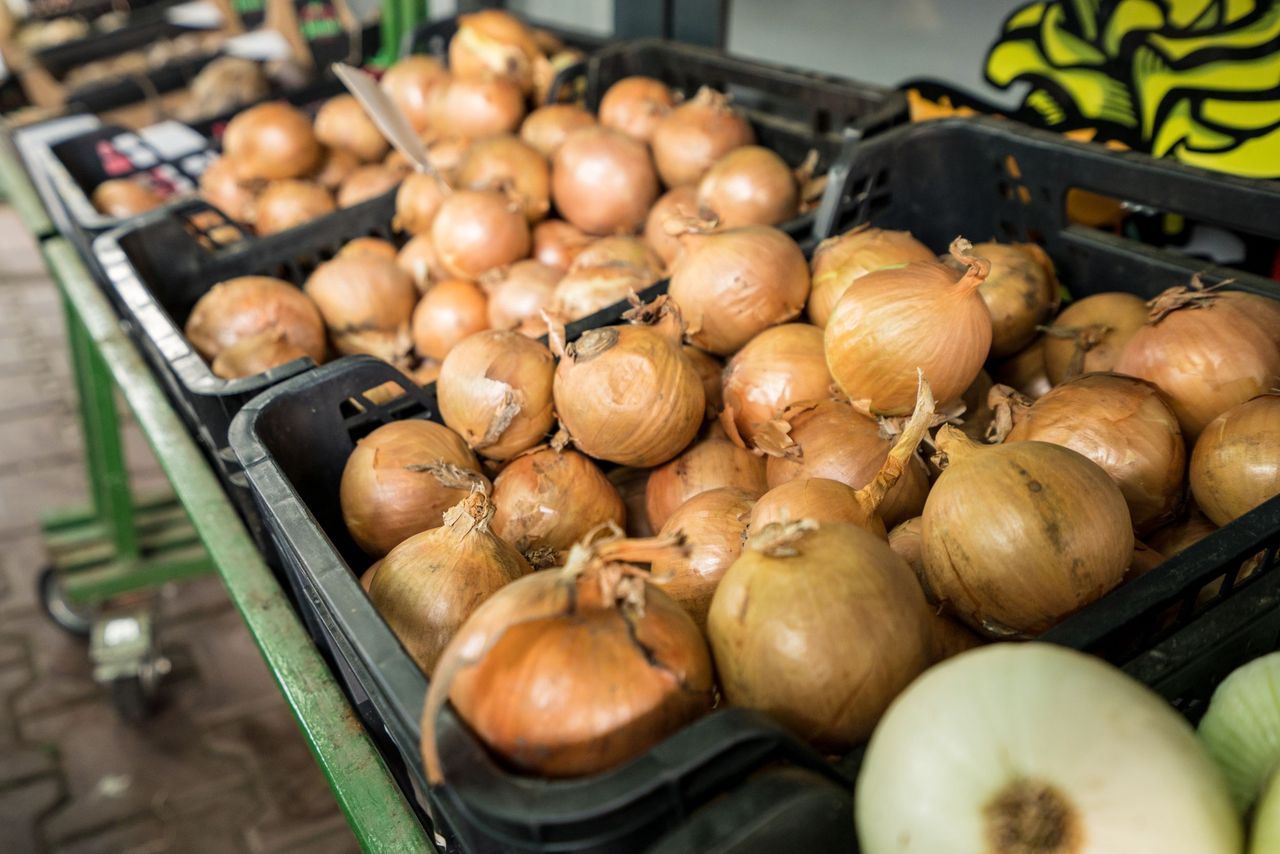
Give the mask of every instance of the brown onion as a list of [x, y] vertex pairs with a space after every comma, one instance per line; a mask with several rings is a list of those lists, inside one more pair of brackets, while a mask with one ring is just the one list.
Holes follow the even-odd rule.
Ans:
[[457, 181], [457, 171], [471, 144], [471, 139], [460, 136], [451, 136], [435, 139], [428, 147], [428, 165], [447, 183], [452, 186]]
[[353, 155], [346, 151], [337, 149], [325, 149], [322, 159], [310, 176], [310, 180], [332, 192], [337, 190], [341, 184], [360, 164], [358, 160]]
[[694, 185], [686, 185], [669, 190], [658, 199], [647, 215], [643, 233], [644, 239], [657, 253], [666, 265], [672, 266], [683, 249], [683, 244], [679, 236], [679, 224], [696, 214], [698, 209], [697, 190]]
[[448, 82], [449, 74], [436, 58], [424, 55], [410, 55], [402, 58], [388, 68], [381, 77], [380, 84], [383, 91], [404, 114], [413, 128], [420, 133], [432, 128], [430, 108], [431, 97], [434, 90]]
[[160, 206], [164, 203], [164, 199], [152, 189], [139, 181], [126, 178], [106, 180], [92, 192], [92, 203], [97, 211], [107, 216], [117, 218], [132, 217]]
[[309, 182], [294, 180], [278, 180], [270, 183], [257, 198], [253, 220], [257, 233], [264, 236], [287, 230], [333, 212], [335, 208], [334, 199], [325, 188]]
[[596, 117], [578, 105], [555, 103], [540, 107], [529, 114], [524, 120], [520, 129], [520, 138], [548, 159], [552, 158], [569, 134], [576, 130], [596, 125]]
[[220, 352], [213, 360], [210, 367], [214, 375], [226, 379], [233, 379], [257, 375], [278, 366], [310, 356], [291, 341], [283, 330], [274, 327], [263, 332], [243, 338]]
[[388, 193], [400, 183], [400, 178], [391, 170], [380, 164], [369, 164], [353, 170], [342, 183], [337, 194], [337, 205], [342, 208], [350, 207], [381, 196]]
[[1226, 525], [1280, 493], [1280, 393], [1258, 396], [1225, 412], [1210, 423], [1195, 444], [1189, 472], [1191, 489], [1197, 503], [1207, 517], [1218, 525]]
[[[934, 603], [927, 603], [932, 629], [932, 660], [936, 663], [983, 644], [983, 640], [958, 621], [935, 610]], [[924, 578], [923, 559], [923, 522], [921, 517], [914, 517], [893, 528], [888, 535], [889, 546], [906, 562], [918, 579]]]
[[341, 94], [332, 97], [319, 109], [314, 121], [314, 130], [317, 140], [326, 146], [347, 151], [364, 163], [372, 163], [385, 157], [390, 145], [353, 95]]
[[793, 171], [782, 158], [770, 149], [754, 144], [733, 149], [715, 162], [698, 183], [697, 198], [699, 210], [712, 212], [723, 227], [733, 227], [745, 225], [776, 225], [795, 217], [799, 209], [799, 188]]
[[429, 234], [434, 219], [450, 191], [447, 185], [435, 174], [414, 171], [403, 179], [396, 197], [396, 211], [392, 224], [395, 229], [415, 235], [424, 235]]
[[446, 425], [461, 435], [471, 448], [486, 458], [497, 460], [509, 459], [541, 442], [553, 424], [552, 386], [555, 363], [553, 356], [544, 344], [515, 332], [503, 330], [485, 330], [472, 335], [454, 346], [443, 360], [436, 386], [439, 411]]
[[722, 411], [724, 404], [722, 377], [724, 366], [716, 357], [689, 345], [684, 345], [682, 349], [693, 365], [702, 381], [708, 419], [715, 418]]
[[1038, 328], [1057, 307], [1059, 300], [1059, 287], [1052, 262], [1044, 251], [1035, 243], [1007, 244], [990, 242], [977, 244], [971, 252], [991, 262], [991, 271], [978, 290], [992, 317], [992, 340], [990, 354], [996, 358], [1011, 355], [1023, 350], [1036, 336]]
[[557, 208], [564, 218], [585, 232], [600, 235], [634, 233], [640, 228], [659, 192], [657, 177], [648, 151], [643, 144], [617, 131], [600, 126], [573, 131], [554, 155], [552, 173], [553, 197]]
[[371, 588], [372, 582], [376, 575], [382, 564], [382, 560], [380, 559], [372, 564], [360, 575], [359, 582], [363, 590], [368, 594]]
[[347, 242], [338, 253], [336, 257], [349, 257], [364, 254], [371, 254], [380, 256], [393, 261], [397, 258], [397, 251], [394, 245], [385, 239], [373, 237], [359, 237]]
[[809, 324], [788, 323], [765, 330], [751, 340], [728, 361], [723, 380], [725, 407], [721, 420], [727, 431], [740, 437], [748, 447], [755, 447], [756, 436], [785, 409], [799, 402], [826, 397], [832, 381], [825, 362], [822, 330]]
[[340, 487], [340, 503], [345, 523], [355, 542], [367, 553], [379, 558], [411, 535], [443, 524], [443, 512], [467, 496], [473, 482], [485, 483], [475, 457], [460, 436], [442, 425], [418, 419], [406, 419], [381, 426], [359, 441], [345, 464]]
[[957, 281], [954, 271], [937, 262], [911, 262], [899, 269], [884, 269], [865, 275], [839, 299], [826, 325], [824, 340], [828, 367], [837, 384], [852, 401], [879, 414], [900, 415], [909, 412], [915, 399], [917, 370], [921, 368], [938, 401], [947, 402], [959, 398], [981, 370], [990, 348], [992, 330], [990, 314], [977, 290], [988, 274], [990, 263], [969, 253], [968, 242], [958, 237], [950, 249], [954, 258], [967, 266], [967, 272]]
[[1027, 441], [985, 447], [972, 442], [959, 429], [943, 424], [934, 442], [948, 463], [931, 490], [923, 512], [924, 561], [929, 599], [946, 604], [972, 628], [990, 637], [1030, 637], [1045, 631], [1067, 616], [1093, 602], [1120, 583], [1133, 556], [1134, 538], [1125, 498], [1107, 473], [1086, 457], [1055, 444]]
[[317, 267], [305, 283], [304, 290], [318, 305], [337, 351], [344, 354], [367, 353], [392, 362], [402, 361], [410, 351], [409, 324], [417, 298], [416, 290], [409, 277], [394, 261], [378, 255], [361, 254], [336, 258]]
[[443, 514], [443, 525], [418, 533], [401, 542], [388, 552], [370, 583], [369, 594], [376, 608], [419, 668], [430, 676], [446, 645], [474, 610], [502, 587], [532, 570], [521, 554], [490, 529], [494, 508], [482, 490], [476, 490]]
[[556, 284], [563, 274], [558, 270], [533, 259], [526, 259], [506, 267], [491, 271], [482, 278], [481, 283], [488, 296], [488, 323], [494, 329], [513, 329], [525, 335], [536, 337], [546, 334], [546, 324], [540, 313], [551, 306]]
[[313, 171], [322, 159], [322, 148], [314, 133], [311, 120], [306, 114], [285, 102], [277, 101], [260, 104], [242, 111], [228, 122], [223, 138], [223, 154], [235, 165], [239, 180], [275, 180], [301, 177]]
[[703, 86], [693, 98], [671, 111], [654, 128], [651, 143], [658, 172], [666, 186], [673, 187], [698, 183], [715, 162], [732, 150], [755, 142], [755, 135], [749, 122], [730, 105], [728, 96]]
[[550, 207], [550, 167], [545, 157], [532, 147], [513, 135], [505, 134], [479, 140], [472, 144], [458, 168], [458, 187], [475, 190], [503, 190], [519, 203], [530, 223], [537, 223], [546, 217]]
[[453, 347], [471, 335], [488, 328], [487, 311], [487, 297], [475, 283], [462, 279], [447, 279], [434, 285], [419, 302], [412, 315], [412, 341], [419, 356], [443, 360]]
[[620, 466], [612, 469], [607, 475], [608, 479], [618, 492], [623, 501], [626, 511], [625, 529], [628, 537], [652, 537], [656, 532], [649, 523], [645, 507], [645, 494], [650, 470]]
[[615, 488], [594, 463], [583, 455], [571, 450], [558, 451], [544, 447], [516, 457], [503, 469], [494, 482], [493, 500], [497, 508], [494, 523], [495, 531], [525, 555], [548, 556], [558, 562], [569, 549], [599, 527], [611, 523], [621, 527], [627, 516], [622, 499]]
[[281, 332], [287, 341], [317, 362], [323, 362], [326, 348], [323, 321], [315, 303], [290, 283], [266, 276], [242, 276], [216, 284], [198, 300], [187, 320], [183, 331], [193, 347], [207, 360], [212, 360], [241, 341], [269, 332]]
[[652, 583], [660, 587], [686, 610], [701, 629], [705, 629], [707, 613], [719, 580], [741, 553], [747, 534], [749, 517], [755, 496], [731, 487], [721, 487], [700, 492], [679, 506], [662, 527], [661, 536], [681, 536], [688, 547], [686, 552], [677, 552], [654, 561], [651, 567]]
[[767, 489], [764, 460], [727, 440], [722, 431], [713, 426], [706, 436], [666, 464], [654, 469], [649, 476], [646, 489], [646, 511], [650, 524], [662, 528], [670, 516], [689, 499], [710, 489], [733, 488], [753, 499], [759, 498]]
[[534, 227], [532, 235], [533, 247], [533, 257], [545, 265], [559, 269], [562, 273], [567, 270], [580, 251], [596, 239], [569, 223], [559, 220], [547, 220]]
[[1046, 351], [1052, 336], [1042, 335], [1026, 348], [1013, 356], [1003, 360], [990, 362], [988, 365], [992, 379], [997, 383], [1009, 386], [1033, 399], [1041, 397], [1050, 390], [1052, 384], [1046, 372]]
[[620, 79], [608, 88], [601, 99], [599, 107], [599, 118], [602, 125], [622, 132], [644, 143], [650, 142], [659, 122], [672, 110], [677, 100], [676, 94], [662, 81], [646, 76], [632, 76]]
[[541, 55], [531, 30], [515, 16], [498, 9], [486, 9], [473, 13], [458, 16], [458, 29], [449, 42], [449, 71], [458, 76], [486, 77], [492, 75], [502, 76], [512, 81], [526, 94], [532, 92], [534, 63]]
[[1150, 546], [1167, 557], [1172, 557], [1218, 530], [1218, 526], [1213, 523], [1195, 506], [1194, 502], [1188, 502], [1188, 506], [1182, 519], [1153, 532], [1147, 538]]
[[201, 175], [199, 181], [200, 192], [205, 199], [231, 219], [243, 223], [252, 224], [256, 199], [256, 193], [249, 187], [239, 182], [235, 165], [224, 157], [219, 157], [209, 164]]
[[415, 235], [402, 247], [396, 258], [398, 265], [412, 278], [419, 293], [425, 293], [435, 283], [450, 277], [438, 260], [429, 233]]
[[627, 265], [606, 265], [580, 268], [576, 263], [557, 283], [553, 295], [552, 312], [563, 321], [569, 322], [588, 317], [596, 312], [627, 299], [631, 294], [637, 294], [658, 280], [657, 274], [648, 274]]
[[717, 355], [731, 355], [766, 328], [797, 318], [809, 294], [810, 281], [808, 265], [797, 243], [785, 233], [769, 226], [749, 226], [704, 234], [691, 233], [685, 238], [686, 250], [678, 257], [669, 283], [669, 293], [688, 320], [690, 342]]
[[1071, 376], [1092, 372], [1109, 371], [1113, 369], [1121, 351], [1132, 335], [1146, 323], [1148, 308], [1141, 298], [1127, 292], [1105, 292], [1092, 295], [1071, 303], [1052, 322], [1052, 333], [1043, 338], [1044, 369], [1050, 383], [1056, 385]]
[[530, 236], [527, 223], [518, 205], [501, 192], [491, 190], [481, 191], [462, 190], [451, 193], [442, 202], [431, 226], [432, 239], [437, 257], [444, 268], [456, 277], [475, 279], [489, 270], [508, 264], [527, 256], [530, 248]]
[[384, 159], [382, 162], [384, 166], [397, 174], [402, 180], [409, 175], [416, 171], [415, 166], [398, 150], [393, 148]]
[[825, 327], [835, 305], [853, 282], [869, 273], [882, 269], [902, 267], [911, 262], [930, 262], [936, 260], [934, 253], [906, 231], [886, 230], [863, 225], [837, 236], [822, 241], [815, 249], [812, 260], [812, 293], [808, 307], [809, 317], [816, 326]]
[[439, 135], [454, 136], [474, 139], [501, 133], [513, 133], [518, 129], [525, 112], [524, 99], [519, 88], [505, 77], [464, 78], [452, 77], [432, 91], [429, 103], [429, 127]]

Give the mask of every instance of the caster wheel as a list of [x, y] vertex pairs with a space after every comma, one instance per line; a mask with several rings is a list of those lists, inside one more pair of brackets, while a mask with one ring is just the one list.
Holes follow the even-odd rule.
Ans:
[[50, 566], [43, 569], [40, 573], [37, 580], [39, 599], [45, 612], [53, 623], [72, 636], [83, 638], [89, 638], [91, 627], [91, 620], [87, 610], [80, 606], [72, 603], [66, 598], [56, 569]]
[[157, 687], [155, 680], [145, 678], [139, 675], [118, 677], [110, 682], [111, 700], [120, 718], [129, 723], [141, 723], [150, 718], [157, 708]]

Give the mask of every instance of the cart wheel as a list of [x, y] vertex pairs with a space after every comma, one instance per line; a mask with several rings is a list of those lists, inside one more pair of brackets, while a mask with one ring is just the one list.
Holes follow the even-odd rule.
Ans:
[[64, 594], [57, 570], [50, 565], [41, 570], [37, 580], [39, 599], [45, 612], [53, 623], [72, 636], [86, 638], [90, 635], [91, 621], [86, 609], [69, 601]]
[[112, 702], [121, 718], [128, 723], [140, 723], [150, 718], [157, 708], [157, 681], [153, 678], [146, 678], [140, 674], [115, 678], [110, 683], [110, 691]]

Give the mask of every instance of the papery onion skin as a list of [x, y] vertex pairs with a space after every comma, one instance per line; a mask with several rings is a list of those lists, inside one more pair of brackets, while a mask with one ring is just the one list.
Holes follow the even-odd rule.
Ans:
[[701, 492], [680, 505], [667, 519], [660, 531], [660, 536], [682, 536], [688, 547], [688, 554], [678, 553], [658, 559], [650, 567], [653, 582], [682, 606], [688, 612], [700, 629], [705, 630], [707, 614], [719, 580], [741, 553], [746, 537], [754, 496], [732, 487], [721, 487]]
[[597, 239], [569, 223], [559, 220], [547, 220], [535, 226], [532, 233], [533, 249], [532, 254], [535, 259], [562, 272], [566, 272], [581, 250]]
[[325, 188], [309, 182], [294, 180], [278, 180], [269, 184], [258, 197], [255, 204], [254, 224], [259, 235], [265, 236], [287, 230], [333, 212], [336, 208], [333, 198]]
[[341, 94], [332, 97], [319, 109], [314, 122], [314, 130], [317, 140], [324, 145], [348, 151], [363, 163], [371, 163], [381, 160], [391, 147], [355, 97], [349, 94]]
[[507, 192], [518, 202], [531, 224], [539, 222], [546, 217], [550, 207], [550, 167], [545, 157], [534, 148], [513, 135], [503, 134], [476, 140], [468, 150], [459, 167], [457, 179], [460, 187], [476, 190], [492, 189]]
[[676, 103], [676, 95], [665, 83], [654, 78], [642, 76], [624, 77], [611, 85], [601, 98], [599, 110], [599, 118], [602, 125], [618, 130], [644, 143], [649, 143], [659, 122], [669, 113]]
[[260, 104], [240, 112], [228, 123], [223, 138], [224, 155], [235, 165], [240, 180], [274, 180], [296, 178], [308, 174], [318, 165], [322, 155], [322, 148], [314, 133], [311, 120], [306, 114], [286, 103], [277, 101]]
[[429, 233], [416, 235], [407, 241], [396, 256], [397, 264], [412, 278], [419, 293], [424, 294], [436, 283], [450, 277], [448, 272], [439, 262]]
[[475, 283], [462, 279], [446, 279], [433, 286], [418, 304], [412, 315], [412, 335], [414, 347], [420, 356], [443, 360], [453, 347], [471, 335], [488, 328], [487, 296]]
[[808, 306], [809, 319], [818, 327], [825, 327], [835, 304], [854, 281], [868, 273], [881, 269], [901, 266], [913, 261], [931, 262], [937, 259], [930, 249], [906, 231], [897, 231], [866, 227], [860, 227], [822, 241], [815, 250], [811, 261], [813, 290]]
[[751, 530], [757, 531], [772, 523], [785, 523], [803, 519], [810, 519], [821, 524], [841, 522], [854, 525], [887, 540], [888, 536], [884, 523], [875, 512], [868, 512], [858, 500], [854, 489], [841, 482], [824, 478], [798, 478], [769, 489], [756, 502], [751, 515]]
[[475, 139], [496, 134], [516, 132], [524, 116], [525, 102], [519, 88], [509, 80], [501, 77], [483, 78], [464, 78], [452, 77], [431, 91], [428, 102], [428, 127], [437, 134]]
[[668, 222], [681, 222], [688, 218], [696, 215], [698, 209], [697, 190], [694, 185], [686, 185], [666, 191], [654, 204], [647, 215], [643, 232], [644, 239], [658, 254], [667, 266], [671, 267], [684, 249], [679, 236], [667, 232]]
[[409, 536], [443, 524], [443, 512], [467, 496], [469, 488], [445, 486], [426, 466], [446, 463], [474, 473], [481, 483], [486, 482], [479, 473], [477, 460], [460, 436], [443, 425], [418, 419], [407, 419], [386, 424], [359, 441], [345, 464], [340, 487], [340, 502], [345, 523], [355, 542], [370, 556], [381, 557]]
[[731, 150], [755, 142], [754, 132], [749, 122], [729, 104], [728, 97], [705, 86], [692, 99], [672, 110], [654, 128], [651, 143], [655, 164], [663, 182], [668, 187], [697, 184], [715, 162]]
[[759, 498], [767, 489], [764, 460], [727, 440], [719, 429], [714, 429], [705, 438], [691, 446], [669, 462], [652, 470], [646, 488], [646, 511], [650, 524], [663, 528], [672, 514], [694, 496], [711, 489], [734, 488], [753, 499]]
[[451, 192], [442, 202], [431, 224], [432, 241], [439, 261], [450, 273], [459, 278], [475, 279], [490, 270], [511, 263], [527, 256], [530, 248], [530, 236], [527, 222], [519, 207], [499, 191], [470, 191]]
[[201, 175], [199, 182], [200, 192], [207, 201], [235, 221], [252, 224], [257, 193], [239, 181], [234, 163], [224, 157], [219, 157], [209, 164]]
[[595, 235], [628, 234], [636, 232], [644, 223], [650, 207], [658, 197], [659, 185], [649, 153], [643, 144], [620, 132], [602, 127], [580, 129], [569, 135], [555, 154], [552, 167], [552, 192], [557, 209], [565, 219], [583, 231]]
[[1058, 306], [1059, 288], [1052, 262], [1037, 244], [1006, 244], [990, 242], [975, 245], [972, 253], [991, 262], [991, 272], [977, 291], [986, 303], [992, 318], [993, 333], [990, 354], [994, 357], [1003, 357], [1019, 352], [1035, 338], [1038, 328]]
[[1095, 657], [1053, 644], [997, 644], [964, 653], [929, 670], [894, 702], [873, 735], [861, 767], [855, 793], [859, 845], [864, 854], [919, 852], [1160, 852], [1164, 854], [1238, 854], [1243, 843], [1240, 823], [1232, 808], [1222, 778], [1196, 742], [1187, 723], [1162, 697]]
[[537, 260], [526, 259], [486, 275], [480, 283], [488, 295], [488, 319], [490, 327], [497, 329], [512, 329], [536, 338], [546, 333], [546, 324], [541, 315], [542, 310], [550, 307], [556, 285], [562, 277], [562, 272]]
[[1211, 422], [1196, 442], [1189, 471], [1191, 489], [1197, 504], [1208, 518], [1218, 525], [1226, 525], [1280, 493], [1280, 394], [1265, 394], [1230, 409]]
[[693, 346], [685, 345], [682, 349], [693, 365], [702, 381], [708, 419], [716, 418], [723, 409], [724, 403], [722, 380], [723, 364], [715, 357]]
[[531, 31], [520, 19], [500, 9], [483, 9], [476, 12], [458, 16], [458, 28], [449, 44], [449, 64], [451, 73], [461, 76], [483, 77], [497, 75], [509, 79], [527, 94], [532, 90], [534, 61], [542, 56]]
[[[1132, 335], [1147, 322], [1147, 304], [1138, 296], [1125, 292], [1105, 292], [1088, 296], [1071, 303], [1052, 320], [1052, 326], [1058, 335], [1045, 335], [1043, 346], [1045, 371], [1050, 383], [1056, 385], [1067, 379], [1074, 359], [1078, 364], [1078, 373], [1113, 371], [1120, 353]], [[1073, 331], [1082, 336], [1081, 341], [1085, 349], [1077, 357], [1077, 338], [1062, 335]]]
[[826, 396], [833, 382], [825, 362], [822, 329], [805, 323], [789, 323], [767, 329], [753, 338], [729, 360], [724, 372], [723, 384], [725, 407], [722, 423], [729, 419], [733, 421], [733, 428], [749, 447], [755, 447], [756, 436], [775, 418], [793, 404]]
[[578, 129], [596, 126], [596, 117], [578, 105], [557, 103], [540, 107], [525, 117], [520, 129], [520, 138], [547, 158], [552, 158], [569, 134]]
[[343, 354], [367, 353], [393, 362], [407, 354], [409, 347], [409, 324], [417, 298], [417, 291], [409, 277], [395, 262], [378, 255], [363, 254], [333, 259], [317, 267], [305, 284], [304, 291], [319, 307], [336, 349]]
[[410, 55], [402, 58], [388, 68], [381, 77], [380, 84], [383, 91], [400, 109], [417, 132], [421, 133], [431, 129], [430, 100], [433, 90], [448, 81], [449, 75], [437, 58], [424, 55]]
[[494, 531], [524, 553], [547, 549], [554, 555], [562, 554], [596, 528], [610, 522], [622, 527], [627, 515], [622, 499], [615, 488], [595, 464], [583, 455], [571, 450], [556, 451], [550, 448], [540, 448], [517, 457], [500, 472], [494, 482], [493, 500], [497, 509], [494, 520]]
[[579, 251], [570, 265], [569, 270], [602, 266], [621, 266], [633, 269], [649, 278], [656, 279], [661, 276], [665, 269], [663, 262], [656, 252], [640, 238], [629, 236], [613, 236], [595, 239]]
[[337, 194], [336, 200], [339, 207], [344, 208], [353, 206], [388, 193], [400, 184], [400, 178], [391, 170], [379, 164], [371, 164], [354, 169], [342, 183]]
[[396, 197], [396, 212], [393, 221], [393, 228], [415, 235], [429, 234], [435, 218], [449, 192], [448, 187], [435, 175], [430, 173], [412, 172], [403, 179]]
[[318, 363], [324, 361], [326, 348], [323, 319], [315, 303], [297, 288], [285, 281], [265, 276], [242, 276], [217, 284], [198, 300], [184, 326], [185, 335], [202, 357], [210, 361], [240, 341], [273, 330], [282, 332], [288, 341]]
[[1218, 528], [1195, 505], [1194, 501], [1189, 501], [1182, 518], [1147, 535], [1147, 544], [1168, 558], [1177, 554], [1215, 532]]
[[777, 225], [795, 217], [799, 209], [799, 188], [793, 171], [779, 155], [764, 146], [750, 145], [733, 149], [715, 162], [698, 183], [697, 198], [699, 210], [713, 212], [722, 227], [728, 228], [746, 225]]

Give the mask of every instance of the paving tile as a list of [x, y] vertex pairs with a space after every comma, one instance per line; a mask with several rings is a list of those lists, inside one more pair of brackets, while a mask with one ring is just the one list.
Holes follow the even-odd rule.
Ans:
[[[284, 711], [285, 707], [272, 678], [254, 642], [233, 607], [206, 617], [164, 624], [162, 638], [166, 647], [179, 647], [188, 655], [196, 677], [179, 692], [174, 692], [170, 702], [187, 712], [202, 730], [236, 719], [242, 715], [256, 713], [265, 706], [275, 706]], [[300, 736], [295, 740], [301, 746]]]
[[58, 311], [27, 311], [10, 316], [0, 316], [0, 338], [61, 338], [65, 336], [64, 319]]
[[31, 532], [43, 514], [70, 505], [83, 504], [88, 500], [83, 462], [71, 461], [37, 470], [0, 475], [0, 537], [16, 532]]
[[85, 700], [105, 697], [104, 691], [93, 681], [86, 641], [72, 637], [53, 624], [42, 611], [18, 612], [6, 618], [0, 634], [10, 637], [19, 636], [25, 639], [28, 645], [31, 672], [29, 681], [12, 694], [9, 706], [19, 723], [19, 730], [25, 735], [25, 725], [38, 721], [44, 715]]
[[63, 841], [53, 846], [52, 850], [58, 854], [145, 854], [155, 854], [177, 850], [173, 847], [178, 830], [152, 814], [143, 814], [128, 820], [118, 822], [109, 827], [97, 830], [77, 839]]
[[58, 775], [60, 767], [58, 751], [50, 746], [32, 746], [12, 745], [5, 748], [0, 748], [0, 792], [29, 782], [37, 778]]
[[60, 458], [72, 455], [73, 460], [78, 460], [83, 452], [79, 417], [70, 410], [31, 412], [0, 420], [0, 466], [22, 463], [42, 463], [50, 457]]
[[[158, 592], [158, 606], [163, 624], [171, 636], [174, 626], [185, 621], [220, 615], [234, 610], [220, 576], [212, 574], [185, 581], [181, 583], [167, 584]], [[228, 634], [236, 634], [233, 628]]]
[[42, 817], [57, 805], [63, 796], [60, 782], [53, 778], [40, 778], [22, 786], [0, 790], [0, 828], [2, 828], [5, 850], [22, 854], [43, 850], [39, 824]]
[[34, 240], [12, 208], [6, 206], [0, 209], [0, 283], [30, 276], [47, 275], [44, 261]]

